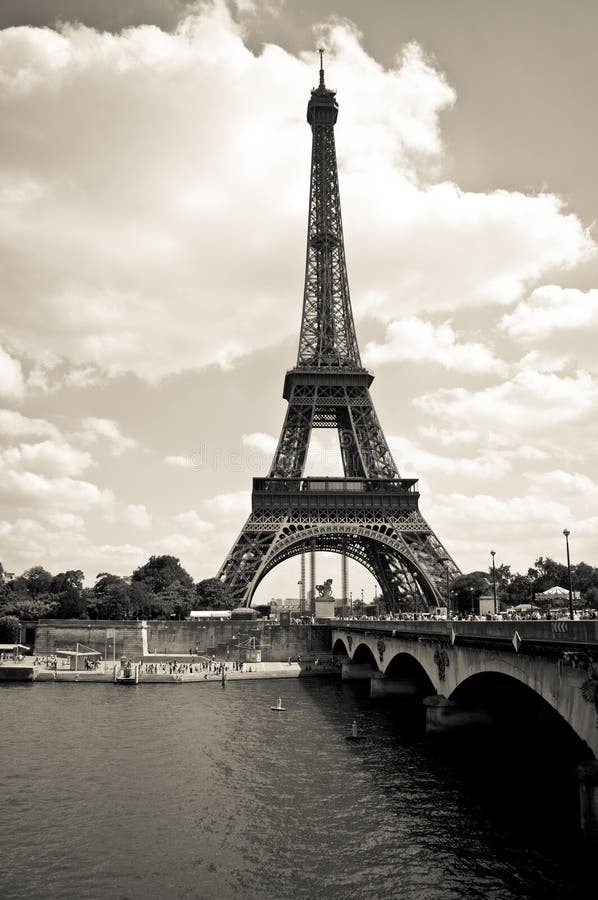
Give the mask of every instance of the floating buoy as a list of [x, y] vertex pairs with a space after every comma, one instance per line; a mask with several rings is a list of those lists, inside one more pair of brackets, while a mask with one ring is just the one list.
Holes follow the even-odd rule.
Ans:
[[361, 741], [365, 739], [363, 735], [359, 735], [356, 720], [353, 721], [351, 728], [351, 734], [347, 735], [345, 739], [348, 741]]

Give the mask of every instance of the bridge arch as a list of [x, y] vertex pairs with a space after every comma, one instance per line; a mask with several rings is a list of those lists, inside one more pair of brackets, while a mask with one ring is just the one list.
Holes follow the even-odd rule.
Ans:
[[384, 674], [387, 679], [399, 681], [409, 684], [417, 695], [424, 697], [435, 694], [436, 690], [432, 677], [423, 663], [410, 653], [400, 652], [390, 658], [383, 670]]
[[344, 637], [338, 637], [334, 643], [332, 650], [332, 654], [335, 656], [345, 656], [348, 658], [350, 654], [348, 645]]
[[461, 680], [448, 698], [458, 704], [486, 710], [491, 714], [499, 734], [524, 735], [540, 742], [544, 752], [559, 753], [567, 758], [570, 764], [593, 758], [594, 754], [584, 737], [584, 729], [579, 727], [570, 697], [556, 698], [541, 680], [532, 686], [515, 666], [511, 667], [504, 664], [471, 674]]
[[357, 644], [353, 652], [352, 658], [352, 662], [359, 664], [367, 664], [371, 665], [373, 669], [378, 669], [378, 663], [371, 648], [364, 642], [362, 642]]
[[295, 556], [309, 552], [312, 547], [318, 552], [346, 553], [348, 557], [360, 563], [376, 578], [384, 592], [389, 595], [392, 589], [385, 574], [386, 570], [408, 582], [408, 590], [419, 595], [427, 606], [437, 606], [441, 598], [439, 590], [434, 583], [434, 577], [424, 570], [401, 536], [387, 525], [366, 524], [362, 525], [336, 523], [332, 524], [313, 525], [289, 523], [283, 529], [276, 542], [274, 552], [262, 564], [253, 582], [248, 600], [250, 605], [255, 591], [265, 576], [281, 563]]

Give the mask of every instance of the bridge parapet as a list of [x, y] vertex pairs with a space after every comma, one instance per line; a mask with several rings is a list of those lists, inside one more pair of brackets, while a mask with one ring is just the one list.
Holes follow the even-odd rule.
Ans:
[[578, 621], [564, 620], [467, 621], [453, 620], [378, 620], [372, 621], [337, 619], [331, 622], [332, 627], [341, 631], [360, 633], [380, 633], [393, 636], [418, 639], [428, 637], [449, 639], [450, 643], [478, 641], [511, 643], [516, 633], [521, 643], [562, 646], [583, 647], [593, 651], [598, 651], [598, 620], [582, 620]]

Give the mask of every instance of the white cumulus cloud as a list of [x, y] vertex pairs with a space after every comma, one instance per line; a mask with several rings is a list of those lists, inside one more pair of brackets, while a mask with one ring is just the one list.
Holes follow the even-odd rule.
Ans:
[[385, 342], [381, 344], [370, 342], [366, 347], [364, 358], [366, 365], [378, 366], [384, 363], [406, 361], [430, 364], [435, 363], [446, 369], [458, 371], [469, 374], [505, 374], [508, 366], [502, 360], [498, 359], [490, 348], [481, 342], [460, 342], [457, 335], [449, 322], [445, 322], [435, 325], [418, 317], [412, 317], [392, 322], [387, 325]]
[[0, 396], [18, 398], [23, 395], [25, 387], [25, 382], [20, 361], [14, 358], [0, 346]]
[[[132, 372], [147, 380], [211, 364], [231, 366], [237, 358], [278, 342], [296, 328], [297, 286], [302, 277], [310, 133], [304, 117], [306, 101], [318, 67], [313, 53], [297, 56], [273, 44], [253, 54], [223, 1], [195, 6], [173, 34], [145, 25], [109, 35], [77, 24], [56, 29], [10, 28], [0, 31], [0, 122], [0, 267], [11, 285], [13, 300], [4, 324], [9, 347], [19, 348], [19, 359], [9, 363], [9, 389], [19, 392], [19, 360], [35, 367], [32, 384], [43, 391], [47, 379], [84, 387], [106, 376]], [[525, 287], [547, 270], [574, 265], [591, 252], [594, 245], [579, 221], [552, 195], [531, 196], [505, 191], [473, 193], [438, 179], [443, 160], [441, 114], [456, 102], [454, 89], [415, 43], [402, 49], [389, 69], [381, 66], [365, 50], [353, 26], [338, 23], [324, 28], [328, 81], [339, 89], [340, 114], [337, 141], [350, 270], [356, 314], [370, 313], [388, 324], [403, 309], [409, 313], [518, 300]], [[480, 366], [485, 350], [472, 344], [461, 361], [459, 347], [444, 349], [445, 364]]]
[[511, 313], [504, 316], [499, 326], [513, 337], [525, 341], [534, 341], [541, 340], [556, 332], [598, 327], [598, 289], [593, 289], [585, 292], [574, 288], [564, 288], [557, 285], [545, 285], [534, 290], [527, 299], [520, 302]]

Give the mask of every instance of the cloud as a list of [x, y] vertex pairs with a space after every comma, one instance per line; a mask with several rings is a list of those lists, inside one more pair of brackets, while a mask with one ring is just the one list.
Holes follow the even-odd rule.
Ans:
[[474, 429], [469, 428], [459, 429], [453, 429], [439, 428], [433, 425], [429, 426], [421, 425], [418, 430], [423, 437], [431, 439], [446, 447], [463, 444], [472, 444], [480, 441], [480, 433]]
[[114, 496], [111, 490], [101, 488], [90, 482], [67, 477], [57, 478], [49, 478], [43, 475], [25, 471], [0, 471], [0, 497], [7, 503], [18, 504], [28, 508], [64, 510], [76, 512], [110, 508], [114, 502]]
[[435, 513], [443, 520], [452, 522], [459, 520], [468, 533], [475, 534], [478, 527], [489, 528], [495, 531], [501, 530], [508, 526], [529, 531], [530, 524], [536, 527], [548, 525], [552, 531], [557, 524], [568, 521], [570, 510], [566, 504], [547, 498], [540, 498], [536, 496], [500, 498], [489, 494], [475, 494], [470, 496], [459, 493], [449, 494], [435, 498]]
[[366, 365], [378, 366], [384, 363], [406, 361], [430, 364], [435, 363], [449, 370], [459, 371], [468, 374], [506, 374], [507, 366], [502, 360], [497, 359], [492, 350], [484, 344], [477, 342], [466, 342], [460, 343], [450, 323], [446, 322], [435, 325], [418, 317], [412, 317], [392, 322], [387, 325], [385, 343], [381, 344], [370, 342], [366, 347], [364, 358]]
[[93, 561], [98, 564], [99, 571], [108, 571], [116, 574], [129, 575], [133, 569], [145, 563], [150, 555], [149, 551], [141, 547], [127, 543], [121, 544], [104, 544], [88, 548], [92, 551]]
[[84, 430], [75, 436], [85, 442], [94, 443], [99, 440], [103, 440], [107, 442], [113, 455], [117, 456], [127, 451], [137, 447], [137, 441], [122, 434], [119, 424], [111, 419], [103, 418], [87, 417], [82, 420]]
[[62, 513], [33, 518], [29, 517], [18, 517], [13, 521], [0, 521], [0, 534], [2, 538], [4, 559], [8, 556], [19, 568], [19, 572], [34, 564], [53, 565], [55, 571], [70, 568], [79, 568], [88, 545], [84, 520], [79, 516]]
[[560, 468], [546, 472], [530, 472], [525, 475], [539, 492], [555, 492], [563, 496], [579, 495], [594, 505], [598, 499], [598, 485], [588, 476], [582, 473], [565, 471]]
[[160, 554], [169, 554], [174, 555], [180, 558], [181, 554], [197, 554], [201, 552], [203, 548], [203, 543], [195, 536], [191, 536], [181, 533], [166, 534], [154, 542], [153, 547]]
[[[57, 30], [26, 27], [0, 30], [0, 119], [3, 129], [0, 157], [0, 266], [13, 298], [4, 326], [11, 351], [37, 373], [31, 383], [44, 390], [53, 378], [76, 387], [130, 371], [152, 383], [170, 374], [209, 365], [229, 366], [242, 356], [280, 342], [295, 329], [307, 203], [306, 188], [310, 135], [304, 118], [306, 100], [318, 66], [313, 53], [297, 56], [270, 44], [257, 56], [244, 45], [242, 31], [222, 1], [196, 6], [172, 34], [144, 25], [111, 34], [69, 24]], [[407, 45], [386, 70], [367, 54], [355, 29], [345, 22], [324, 28], [328, 78], [338, 89], [342, 108], [337, 137], [345, 224], [356, 312], [392, 322], [399, 308], [409, 312], [517, 301], [526, 285], [549, 269], [571, 266], [588, 256], [594, 246], [575, 215], [566, 214], [558, 198], [500, 191], [478, 195], [437, 179], [442, 163], [441, 114], [455, 103], [455, 92], [416, 44]], [[481, 366], [482, 344], [461, 352], [458, 346], [443, 350], [450, 366]], [[20, 390], [17, 369], [12, 366], [12, 390]]]
[[0, 462], [8, 467], [49, 476], [75, 476], [80, 474], [92, 465], [93, 459], [88, 452], [79, 450], [73, 447], [67, 442], [48, 439], [36, 444], [22, 444], [12, 447], [0, 452]]
[[16, 437], [29, 435], [42, 436], [48, 436], [54, 438], [59, 437], [59, 431], [56, 426], [44, 419], [32, 418], [27, 417], [17, 411], [5, 409], [0, 409], [0, 434], [6, 437]]
[[572, 376], [560, 376], [556, 374], [527, 370], [517, 373], [512, 379], [478, 391], [471, 391], [463, 388], [441, 389], [414, 399], [415, 406], [436, 417], [449, 420], [455, 424], [475, 423], [477, 428], [485, 425], [496, 428], [509, 426], [525, 431], [548, 427], [562, 429], [563, 424], [579, 420], [593, 412], [598, 401], [598, 386], [595, 380], [589, 373], [581, 371]]
[[480, 450], [469, 457], [464, 456], [452, 457], [435, 453], [421, 447], [404, 437], [390, 435], [389, 442], [391, 451], [398, 464], [403, 477], [416, 477], [433, 472], [441, 473], [446, 476], [460, 476], [468, 478], [481, 478], [486, 481], [499, 479], [512, 470], [515, 452], [506, 450]]
[[579, 330], [598, 326], [598, 289], [593, 289], [586, 292], [572, 288], [564, 288], [557, 285], [545, 285], [534, 290], [527, 299], [519, 303], [512, 313], [503, 316], [499, 326], [512, 337], [522, 341], [537, 341], [546, 338], [554, 332]]
[[152, 518], [146, 506], [142, 504], [127, 504], [121, 513], [122, 519], [128, 524], [141, 529], [147, 529], [151, 526]]
[[20, 362], [11, 356], [0, 345], [0, 396], [18, 398], [24, 394], [25, 384], [21, 364]]
[[275, 452], [278, 441], [274, 436], [261, 432], [254, 432], [254, 433], [242, 435], [242, 442], [244, 446], [270, 457]]
[[[248, 514], [250, 509], [251, 491], [242, 491], [227, 493], [223, 493], [204, 501], [204, 505], [209, 509], [226, 516]], [[242, 524], [240, 519], [239, 528]]]
[[213, 524], [200, 518], [195, 510], [189, 510], [175, 515], [173, 519], [174, 524], [181, 528], [194, 532], [200, 532], [210, 531], [214, 528]]

